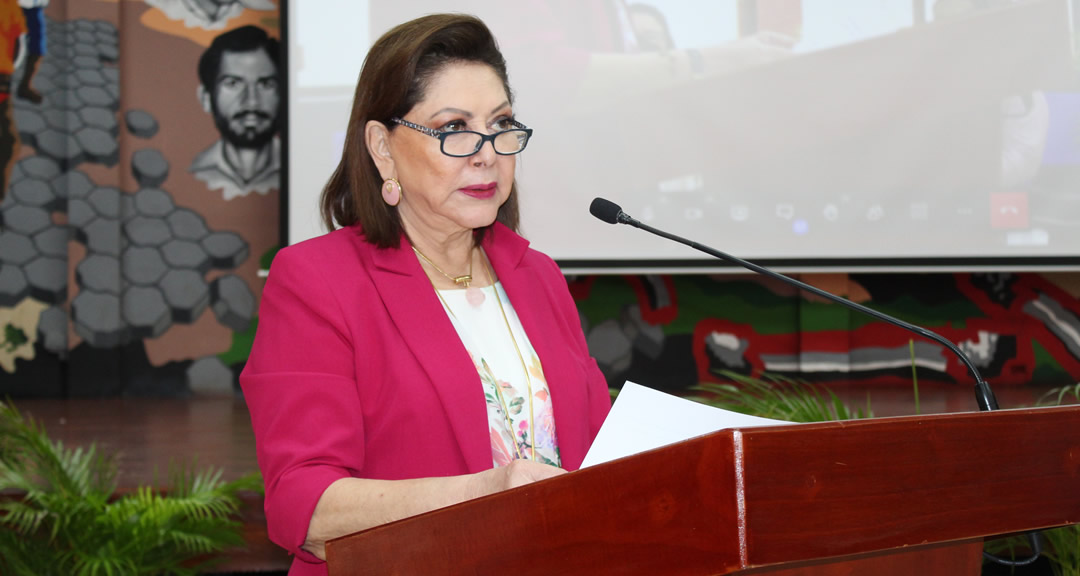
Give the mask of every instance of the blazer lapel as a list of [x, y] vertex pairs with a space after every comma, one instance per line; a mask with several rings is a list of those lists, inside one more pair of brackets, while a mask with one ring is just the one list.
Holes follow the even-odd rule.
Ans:
[[[570, 439], [585, 437], [587, 416], [582, 409], [586, 404], [583, 376], [563, 339], [565, 335], [558, 329], [559, 310], [554, 309], [557, 303], [546, 290], [545, 271], [539, 270], [524, 261], [529, 242], [497, 222], [485, 239], [484, 248], [539, 358], [551, 394], [557, 437]], [[583, 447], [572, 441], [559, 442], [560, 454], [564, 466], [578, 467], [584, 457]]]
[[477, 472], [492, 468], [492, 457], [487, 428], [487, 413], [478, 373], [432, 286], [409, 247], [408, 241], [403, 237], [399, 249], [375, 249], [373, 255], [374, 269], [371, 275], [379, 294], [399, 332], [427, 376], [441, 402], [469, 472]]

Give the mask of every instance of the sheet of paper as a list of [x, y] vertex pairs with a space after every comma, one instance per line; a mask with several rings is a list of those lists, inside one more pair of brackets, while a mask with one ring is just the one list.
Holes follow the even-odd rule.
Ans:
[[623, 387], [582, 464], [583, 468], [727, 428], [792, 424], [788, 422], [751, 416], [706, 405], [651, 389], [631, 382], [626, 382]]

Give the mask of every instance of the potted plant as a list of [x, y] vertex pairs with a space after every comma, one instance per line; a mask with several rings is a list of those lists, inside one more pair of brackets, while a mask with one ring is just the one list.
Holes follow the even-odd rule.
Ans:
[[50, 440], [42, 426], [23, 416], [9, 403], [0, 402], [0, 573], [22, 575], [196, 574], [215, 561], [213, 554], [244, 543], [236, 516], [240, 506], [239, 492], [262, 492], [260, 476], [253, 474], [232, 482], [223, 481], [221, 470], [194, 471], [182, 468], [173, 472], [168, 490], [144, 486], [124, 495], [115, 493], [117, 471], [112, 456], [101, 453], [95, 445], [71, 448]]

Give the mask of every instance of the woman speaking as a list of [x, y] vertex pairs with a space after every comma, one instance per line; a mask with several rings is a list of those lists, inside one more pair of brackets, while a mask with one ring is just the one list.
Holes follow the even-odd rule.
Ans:
[[281, 250], [275, 258], [263, 294], [255, 344], [241, 379], [256, 435], [258, 457], [266, 485], [266, 512], [270, 538], [296, 555], [290, 574], [325, 574], [324, 543], [335, 537], [577, 469], [611, 406], [606, 382], [588, 352], [574, 304], [558, 267], [516, 233], [519, 213], [515, 174], [516, 156], [526, 148], [534, 131], [515, 118], [505, 61], [485, 24], [466, 15], [431, 15], [401, 25], [384, 34], [369, 51], [357, 86], [342, 159], [322, 194], [322, 210], [329, 234]]

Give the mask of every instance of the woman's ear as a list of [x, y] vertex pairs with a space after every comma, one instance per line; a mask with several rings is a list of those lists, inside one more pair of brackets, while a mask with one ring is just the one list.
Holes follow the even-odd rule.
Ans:
[[397, 178], [396, 168], [390, 150], [390, 132], [384, 124], [378, 121], [370, 120], [365, 127], [365, 137], [366, 147], [376, 166], [383, 180]]

